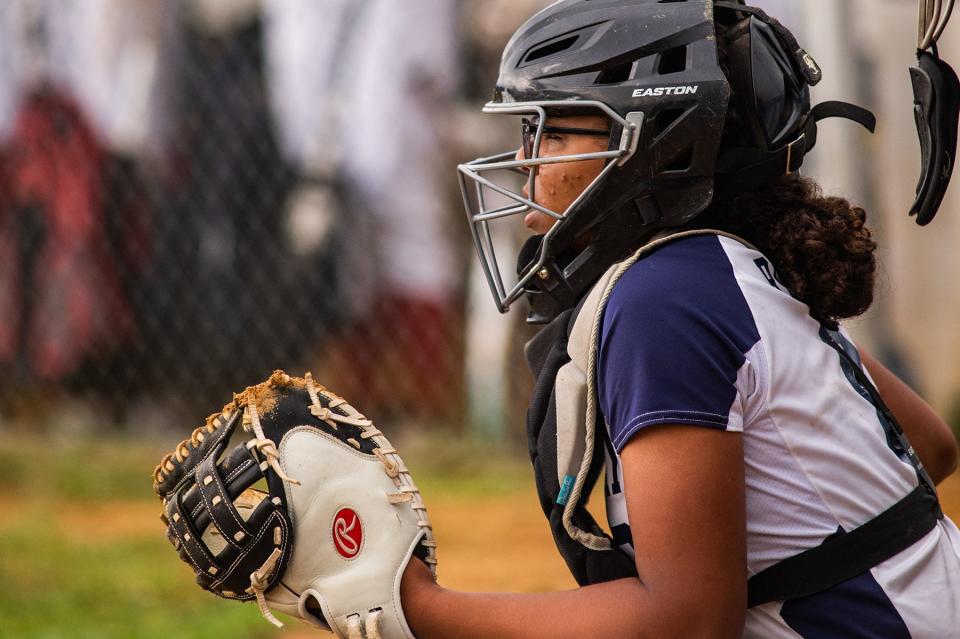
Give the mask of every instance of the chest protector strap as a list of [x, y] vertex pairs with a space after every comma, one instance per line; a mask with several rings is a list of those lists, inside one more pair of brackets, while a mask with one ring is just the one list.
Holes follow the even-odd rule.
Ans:
[[602, 314], [613, 288], [622, 275], [641, 258], [670, 242], [695, 235], [726, 235], [722, 232], [699, 230], [674, 234], [653, 240], [626, 260], [611, 267], [576, 308], [562, 313], [543, 329], [526, 347], [526, 356], [536, 381], [527, 420], [528, 443], [541, 506], [549, 521], [555, 542], [576, 581], [582, 586], [638, 575], [633, 560], [615, 546], [609, 536], [600, 529], [585, 506], [603, 466], [603, 438], [607, 436], [605, 428], [597, 428], [599, 413], [596, 397], [596, 356]]
[[[607, 429], [596, 427], [600, 417], [596, 394], [596, 362], [603, 311], [617, 282], [631, 266], [663, 245], [682, 238], [700, 235], [728, 236], [750, 246], [740, 238], [716, 230], [699, 230], [673, 234], [653, 240], [626, 260], [611, 267], [576, 308], [562, 313], [527, 344], [526, 355], [536, 381], [527, 420], [528, 443], [541, 507], [549, 521], [554, 540], [576, 581], [582, 586], [637, 575], [635, 564], [599, 527], [586, 506], [604, 463], [603, 444]], [[791, 599], [820, 592], [864, 572], [905, 549], [929, 532], [942, 516], [934, 488], [913, 454], [908, 457], [918, 471], [920, 486], [888, 510], [849, 533], [838, 533], [814, 548], [780, 562], [748, 579], [749, 607], [777, 600]], [[868, 378], [857, 365], [858, 379], [868, 390], [872, 401], [890, 420], [892, 416]], [[913, 452], [898, 426], [896, 430], [906, 450]]]

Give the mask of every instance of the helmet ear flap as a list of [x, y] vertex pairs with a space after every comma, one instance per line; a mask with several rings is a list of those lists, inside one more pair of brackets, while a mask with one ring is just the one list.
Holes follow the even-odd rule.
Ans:
[[792, 55], [780, 35], [781, 31], [754, 15], [749, 15], [727, 28], [720, 51], [727, 58], [721, 62], [727, 73], [733, 95], [737, 134], [743, 138], [739, 143], [768, 151], [774, 150], [792, 141], [803, 125], [810, 108], [810, 97], [807, 79], [796, 70]]
[[718, 50], [721, 66], [727, 76], [731, 89], [731, 105], [727, 129], [725, 133], [727, 137], [736, 137], [736, 146], [750, 146], [765, 145], [765, 136], [760, 129], [759, 121], [755, 113], [753, 86], [750, 24], [754, 21], [752, 16], [747, 16], [726, 28], [722, 35], [721, 45]]

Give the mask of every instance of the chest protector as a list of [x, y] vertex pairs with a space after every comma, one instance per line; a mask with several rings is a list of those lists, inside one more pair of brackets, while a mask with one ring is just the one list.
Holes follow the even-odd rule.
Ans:
[[[604, 447], [609, 441], [596, 400], [596, 364], [600, 329], [604, 308], [619, 278], [636, 262], [669, 242], [694, 235], [728, 235], [714, 230], [698, 230], [669, 235], [650, 242], [625, 261], [615, 264], [605, 273], [577, 307], [560, 314], [526, 345], [526, 358], [536, 381], [527, 417], [528, 442], [540, 504], [548, 520], [555, 543], [577, 583], [582, 586], [638, 575], [633, 559], [620, 550], [596, 522], [585, 506], [604, 464]], [[868, 394], [880, 413], [894, 425], [894, 430], [917, 473], [919, 486], [892, 507], [856, 529], [831, 536], [820, 545], [789, 558], [752, 576], [748, 582], [748, 605], [752, 607], [772, 601], [792, 599], [820, 592], [858, 575], [901, 552], [927, 534], [943, 516], [932, 483], [892, 415], [852, 354], [837, 341], [831, 344]]]

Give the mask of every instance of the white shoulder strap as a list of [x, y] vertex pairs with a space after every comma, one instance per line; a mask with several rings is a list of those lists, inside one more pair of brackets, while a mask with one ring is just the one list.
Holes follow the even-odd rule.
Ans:
[[572, 524], [572, 517], [583, 492], [594, 454], [597, 406], [596, 397], [596, 362], [602, 315], [614, 287], [626, 271], [644, 257], [662, 246], [683, 238], [704, 235], [726, 236], [751, 247], [744, 239], [719, 230], [703, 229], [660, 235], [642, 247], [629, 258], [612, 266], [600, 279], [587, 296], [571, 331], [568, 343], [568, 354], [579, 369], [586, 372], [587, 389], [583, 457], [563, 513], [563, 524], [568, 534], [588, 548], [595, 550], [610, 550], [610, 540], [583, 530]]

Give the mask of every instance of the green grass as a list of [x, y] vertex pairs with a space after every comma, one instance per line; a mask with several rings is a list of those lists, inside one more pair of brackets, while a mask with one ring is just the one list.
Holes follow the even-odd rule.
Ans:
[[117, 440], [107, 442], [53, 443], [29, 439], [8, 439], [0, 446], [0, 487], [22, 497], [53, 498], [59, 500], [138, 499], [153, 498], [150, 477], [164, 450], [159, 445]]
[[[47, 443], [16, 441], [0, 446], [0, 504], [5, 510], [0, 526], [0, 639], [149, 639], [237, 637], [264, 637], [272, 635], [253, 606], [228, 605], [193, 585], [191, 571], [179, 561], [164, 537], [159, 517], [159, 502], [152, 494], [150, 472], [159, 458], [159, 447], [119, 442], [52, 446]], [[100, 524], [94, 516], [83, 516], [85, 509], [105, 507], [104, 516], [124, 522], [120, 534], [110, 533], [111, 523]]]
[[0, 531], [0, 546], [4, 554], [0, 576], [0, 637], [42, 639], [171, 638], [255, 637], [262, 627], [258, 612], [250, 606], [230, 606], [190, 585], [189, 571], [174, 556], [159, 534], [154, 538], [113, 539], [108, 543], [84, 543], [70, 540], [47, 523], [45, 509], [53, 503], [41, 503]]
[[[8, 436], [0, 446], [0, 621], [0, 639], [210, 639], [224, 637], [253, 638], [282, 637], [263, 620], [255, 606], [224, 602], [194, 585], [192, 572], [179, 560], [165, 538], [159, 516], [159, 503], [151, 490], [151, 471], [170, 444], [121, 441], [52, 444]], [[406, 459], [429, 502], [429, 495], [497, 496], [530, 484], [530, 474], [524, 459], [497, 449], [437, 438], [448, 443], [437, 445], [418, 440], [403, 447]]]
[[493, 497], [530, 488], [533, 482], [532, 468], [523, 451], [512, 450], [466, 439], [451, 438], [444, 434], [434, 434], [421, 437], [414, 441], [400, 442], [398, 446], [406, 464], [414, 475], [418, 486], [427, 498], [433, 494], [451, 494], [466, 497]]

